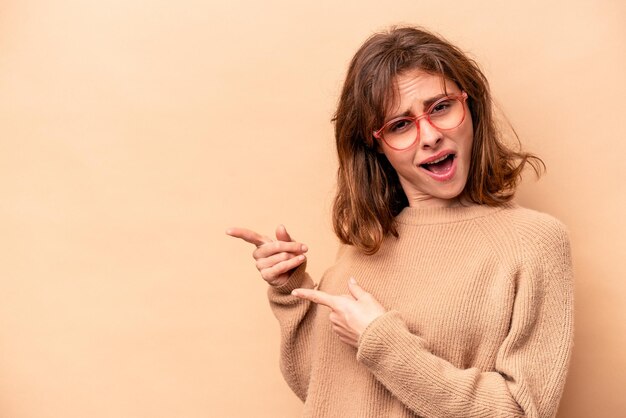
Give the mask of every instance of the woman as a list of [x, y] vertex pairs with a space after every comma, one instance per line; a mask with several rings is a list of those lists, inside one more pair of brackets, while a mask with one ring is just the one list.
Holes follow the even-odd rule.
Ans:
[[290, 387], [304, 401], [305, 417], [554, 417], [563, 388], [572, 345], [573, 323], [573, 296], [569, 242], [562, 223], [547, 215], [520, 207], [511, 201], [522, 170], [528, 163], [539, 173], [543, 162], [531, 154], [513, 151], [505, 146], [495, 125], [488, 83], [476, 64], [450, 43], [419, 28], [403, 27], [374, 35], [364, 43], [351, 62], [334, 121], [339, 160], [338, 187], [333, 214], [335, 231], [342, 243], [336, 262], [324, 275], [317, 287], [305, 271], [305, 245], [292, 240], [283, 226], [278, 227], [275, 240], [243, 228], [230, 228], [227, 233], [258, 246], [253, 255], [261, 275], [269, 284], [269, 300], [281, 327], [281, 369]]

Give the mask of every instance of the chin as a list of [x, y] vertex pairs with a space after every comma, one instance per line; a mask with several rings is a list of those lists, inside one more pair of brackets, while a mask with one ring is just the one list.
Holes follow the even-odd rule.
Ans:
[[465, 184], [460, 185], [452, 187], [448, 189], [440, 190], [436, 190], [432, 195], [440, 199], [451, 200], [455, 199], [461, 196], [464, 190]]

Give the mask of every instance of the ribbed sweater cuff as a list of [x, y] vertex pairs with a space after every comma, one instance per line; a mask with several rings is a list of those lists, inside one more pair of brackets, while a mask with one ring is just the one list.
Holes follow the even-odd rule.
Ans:
[[410, 345], [414, 347], [417, 341], [419, 347], [427, 351], [427, 346], [426, 341], [419, 337], [410, 333], [403, 319], [398, 311], [389, 311], [374, 320], [365, 330], [362, 334], [359, 340], [357, 354], [357, 360], [361, 362], [373, 371], [378, 368], [391, 348], [395, 351], [402, 351]]

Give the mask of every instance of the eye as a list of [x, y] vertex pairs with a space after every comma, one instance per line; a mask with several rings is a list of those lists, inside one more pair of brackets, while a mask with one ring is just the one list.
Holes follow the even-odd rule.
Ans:
[[444, 99], [444, 100], [438, 102], [434, 104], [429, 113], [432, 115], [441, 114], [439, 113], [444, 113], [449, 110], [452, 105], [453, 101], [453, 100], [448, 99]]
[[413, 125], [413, 120], [408, 118], [401, 118], [390, 122], [385, 130], [385, 132], [393, 134], [401, 133], [411, 128], [412, 123]]

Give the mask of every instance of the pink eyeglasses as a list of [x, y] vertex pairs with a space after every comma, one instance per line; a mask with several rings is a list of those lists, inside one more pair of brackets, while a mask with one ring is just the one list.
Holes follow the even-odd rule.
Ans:
[[397, 150], [404, 150], [414, 145], [419, 140], [419, 120], [425, 118], [435, 128], [439, 130], [450, 130], [460, 126], [464, 119], [466, 111], [464, 104], [468, 97], [467, 93], [463, 91], [459, 94], [445, 96], [432, 104], [425, 113], [415, 117], [404, 116], [393, 119], [385, 123], [383, 127], [373, 133], [374, 137], [385, 142], [391, 148]]

